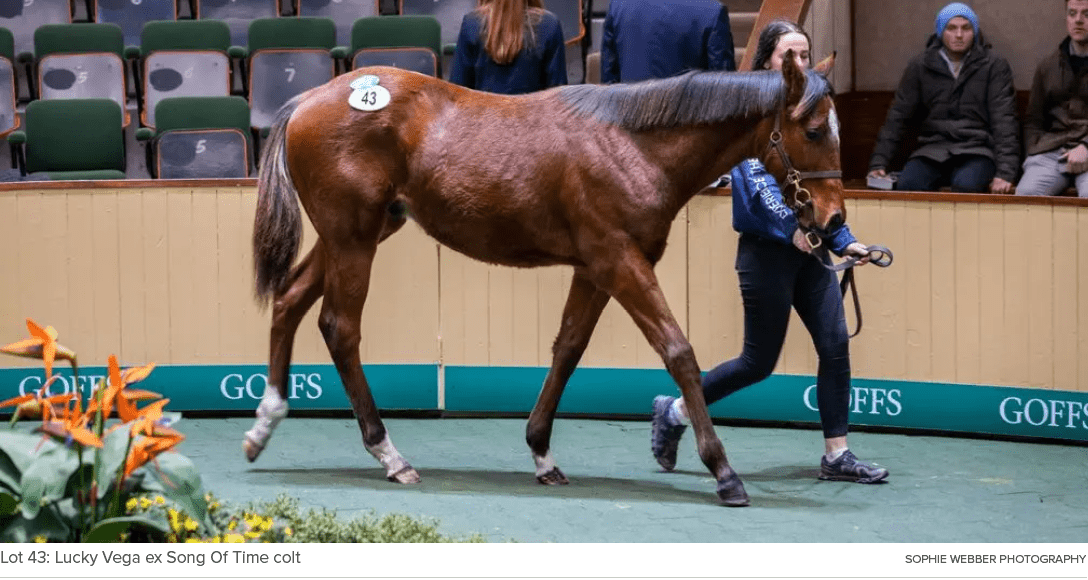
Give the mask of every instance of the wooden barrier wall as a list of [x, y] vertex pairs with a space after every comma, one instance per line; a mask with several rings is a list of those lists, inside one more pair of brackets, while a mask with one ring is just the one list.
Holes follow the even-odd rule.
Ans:
[[[114, 352], [126, 365], [152, 361], [166, 365], [265, 364], [269, 315], [252, 301], [250, 237], [256, 195], [252, 180], [212, 186], [134, 182], [94, 188], [60, 184], [0, 191], [0, 343], [25, 337], [24, 317], [57, 327], [61, 342], [78, 350], [83, 364], [101, 365]], [[852, 344], [855, 377], [1088, 391], [1088, 248], [1088, 202], [1074, 199], [1031, 200], [985, 196], [848, 192], [849, 223], [861, 241], [884, 244], [895, 250], [895, 265], [885, 270], [865, 266], [858, 273], [866, 329]], [[518, 270], [483, 265], [440, 247], [411, 224], [380, 248], [364, 317], [363, 362], [494, 366], [547, 367], [570, 276], [565, 268]], [[700, 195], [677, 217], [665, 257], [657, 270], [670, 305], [693, 344], [705, 369], [739, 352], [742, 338], [741, 304], [733, 265], [736, 243], [728, 196]], [[625, 313], [612, 302], [601, 320], [582, 366], [614, 368], [663, 368]], [[814, 375], [815, 357], [805, 330], [795, 316], [777, 373]], [[301, 327], [294, 356], [297, 363], [330, 362], [317, 328], [315, 307]], [[34, 364], [6, 358], [3, 367]]]

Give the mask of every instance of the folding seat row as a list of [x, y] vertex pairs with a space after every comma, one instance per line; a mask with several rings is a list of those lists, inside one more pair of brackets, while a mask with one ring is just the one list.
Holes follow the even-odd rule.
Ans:
[[[433, 10], [423, 9], [424, 3], [407, 0], [407, 11], [403, 11], [399, 0], [392, 4], [394, 12], [380, 10], [384, 0], [87, 0], [87, 22], [110, 23], [116, 24], [123, 30], [125, 46], [139, 45], [143, 25], [153, 20], [206, 19], [226, 21], [231, 31], [231, 44], [245, 47], [249, 23], [255, 19], [285, 16], [331, 18], [337, 26], [337, 44], [346, 46], [350, 40], [350, 28], [355, 19], [383, 14], [431, 14]], [[74, 22], [75, 14], [70, 0], [3, 0], [0, 4], [0, 26], [14, 32], [16, 54], [33, 53], [33, 31], [45, 24], [65, 24]], [[427, 0], [426, 4], [434, 4], [439, 13], [449, 12], [445, 5], [455, 3], [448, 0]]]
[[[250, 23], [248, 49], [232, 49], [226, 24], [220, 21], [156, 21], [145, 25], [138, 59], [133, 70], [137, 84], [139, 129], [137, 139], [148, 143], [148, 166], [153, 174], [163, 170], [163, 177], [171, 176], [169, 158], [188, 149], [178, 145], [184, 137], [175, 134], [187, 113], [173, 114], [170, 127], [164, 131], [159, 113], [168, 102], [184, 101], [181, 97], [216, 97], [242, 103], [211, 105], [212, 101], [201, 101], [210, 111], [225, 107], [233, 112], [230, 125], [246, 132], [246, 147], [239, 147], [236, 136], [220, 134], [211, 139], [188, 133], [186, 138], [199, 140], [199, 150], [213, 152], [225, 147], [246, 153], [245, 176], [257, 158], [260, 132], [271, 124], [275, 112], [291, 97], [331, 79], [337, 72], [339, 60], [345, 60], [344, 69], [379, 64], [410, 68], [429, 75], [438, 75], [439, 26], [432, 17], [366, 17], [355, 21], [350, 49], [335, 48], [335, 26], [329, 18], [260, 19]], [[128, 126], [119, 28], [112, 24], [43, 25], [37, 33], [37, 52], [47, 55], [37, 62], [37, 92], [42, 98], [27, 105], [27, 123], [31, 123], [29, 112], [40, 101], [79, 99], [109, 99], [123, 112], [117, 125]], [[250, 100], [231, 96], [232, 56], [238, 60]], [[246, 118], [244, 124], [235, 122], [240, 114]], [[222, 159], [234, 158], [220, 150]], [[16, 138], [31, 139], [29, 134]]]
[[[11, 132], [8, 136], [14, 163], [24, 175], [43, 175], [53, 180], [124, 179], [126, 175], [125, 143], [120, 120], [123, 111], [113, 99], [84, 99], [35, 100], [26, 106], [26, 129]], [[253, 138], [249, 130], [249, 106], [242, 97], [179, 97], [164, 100], [156, 107], [160, 125], [147, 149], [148, 165], [153, 175], [164, 179], [181, 178], [228, 178], [249, 176], [252, 165]]]
[[[246, 35], [250, 21], [262, 18], [280, 17], [287, 7], [293, 17], [330, 17], [337, 25], [337, 44], [346, 46], [350, 39], [350, 26], [357, 18], [381, 15], [381, 0], [88, 0], [89, 21], [117, 24], [123, 31], [125, 46], [138, 46], [143, 25], [152, 20], [179, 20], [185, 5], [188, 18], [220, 20], [226, 22], [231, 31], [231, 44], [239, 46], [247, 45]], [[33, 51], [33, 31], [44, 24], [73, 23], [73, 10], [69, 0], [38, 0], [28, 1], [4, 0], [0, 5], [0, 26], [14, 32], [16, 55]], [[442, 42], [450, 52], [455, 43], [463, 16], [475, 8], [479, 0], [396, 0], [395, 14], [433, 16], [439, 21], [442, 31]], [[546, 6], [560, 18], [570, 45], [584, 36], [589, 0], [549, 0]]]

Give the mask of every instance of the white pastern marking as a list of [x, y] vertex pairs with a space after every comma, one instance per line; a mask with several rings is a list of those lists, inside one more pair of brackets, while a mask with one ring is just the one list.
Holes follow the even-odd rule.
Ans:
[[280, 422], [285, 418], [288, 412], [288, 402], [281, 398], [275, 385], [268, 384], [265, 389], [261, 402], [256, 410], [257, 418], [252, 429], [245, 433], [246, 438], [263, 448]]
[[550, 451], [548, 451], [543, 457], [534, 455], [533, 457], [536, 464], [536, 475], [541, 476], [551, 471], [556, 467], [554, 459]]
[[380, 443], [372, 447], [366, 446], [369, 453], [376, 458], [387, 471], [387, 475], [392, 475], [400, 471], [408, 465], [406, 461], [399, 453], [393, 445], [387, 433]]

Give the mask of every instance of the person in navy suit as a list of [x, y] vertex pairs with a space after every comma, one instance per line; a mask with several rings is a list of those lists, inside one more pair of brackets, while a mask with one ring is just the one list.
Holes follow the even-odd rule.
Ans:
[[450, 78], [451, 82], [474, 89], [501, 94], [524, 94], [567, 83], [564, 36], [560, 22], [554, 14], [544, 9], [541, 0], [482, 0], [478, 8], [464, 17], [459, 35]]
[[736, 70], [733, 41], [727, 7], [717, 0], [611, 0], [603, 27], [601, 50], [601, 83], [634, 82], [654, 78], [666, 78], [691, 70]]

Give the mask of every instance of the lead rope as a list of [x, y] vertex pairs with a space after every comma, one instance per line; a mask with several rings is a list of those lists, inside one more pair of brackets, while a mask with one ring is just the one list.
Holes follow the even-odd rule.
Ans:
[[[848, 288], [853, 300], [857, 326], [855, 331], [847, 336], [851, 339], [858, 335], [862, 328], [862, 311], [860, 305], [855, 277], [853, 268], [860, 259], [849, 255], [844, 261], [837, 264], [829, 264], [821, 259], [819, 263], [832, 272], [845, 271], [839, 285], [845, 303]], [[893, 254], [888, 248], [878, 245], [870, 245], [865, 248], [872, 264], [882, 268], [890, 266], [894, 258]]]

